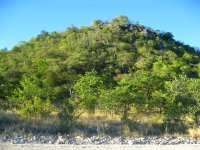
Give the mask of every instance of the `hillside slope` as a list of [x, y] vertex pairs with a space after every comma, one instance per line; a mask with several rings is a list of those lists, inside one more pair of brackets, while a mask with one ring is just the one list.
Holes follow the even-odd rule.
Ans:
[[33, 118], [36, 119], [48, 116], [53, 111], [57, 111], [62, 131], [67, 132], [69, 128], [75, 119], [79, 110], [94, 112], [96, 109], [105, 111], [115, 113], [121, 116], [121, 120], [128, 120], [130, 116], [129, 114], [134, 108], [137, 113], [155, 113], [164, 115], [164, 122], [171, 123], [183, 121], [185, 117], [189, 115], [193, 119], [195, 124], [198, 125], [198, 119], [200, 104], [200, 95], [198, 94], [200, 89], [200, 53], [193, 48], [174, 39], [172, 33], [156, 31], [143, 25], [136, 23], [132, 23], [126, 16], [120, 16], [108, 22], [99, 20], [95, 20], [91, 26], [85, 26], [78, 28], [73, 26], [68, 28], [62, 32], [50, 32], [43, 31], [36, 37], [27, 42], [23, 42], [13, 47], [11, 51], [0, 50], [0, 106], [2, 109], [17, 110], [21, 119]]

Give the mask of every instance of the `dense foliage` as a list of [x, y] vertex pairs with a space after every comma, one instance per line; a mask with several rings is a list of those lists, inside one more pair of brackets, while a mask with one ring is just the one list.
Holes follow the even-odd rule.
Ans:
[[161, 32], [144, 26], [137, 23], [132, 23], [126, 16], [120, 16], [108, 22], [99, 20], [95, 20], [91, 26], [85, 26], [77, 28], [73, 26], [60, 33], [56, 32], [51, 33], [43, 31], [36, 37], [27, 42], [22, 42], [14, 47], [10, 51], [3, 49], [0, 52], [0, 107], [3, 109], [17, 109], [21, 118], [39, 118], [44, 117], [53, 111], [58, 112], [58, 118], [60, 118], [60, 124], [64, 126], [69, 126], [80, 110], [94, 112], [98, 109], [119, 114], [123, 120], [127, 120], [130, 112], [134, 107], [138, 113], [152, 112], [164, 114], [166, 122], [180, 122], [186, 116], [190, 115], [198, 126], [198, 117], [200, 113], [200, 53], [192, 47], [175, 40], [170, 32]]

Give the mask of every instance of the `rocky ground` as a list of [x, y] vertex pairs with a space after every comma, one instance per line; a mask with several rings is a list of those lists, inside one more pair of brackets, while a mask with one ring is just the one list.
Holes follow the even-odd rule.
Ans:
[[200, 149], [200, 145], [194, 144], [189, 144], [191, 145], [186, 144], [174, 145], [80, 145], [56, 144], [4, 144], [0, 144], [0, 150], [198, 150]]
[[63, 149], [72, 150], [108, 150], [106, 149], [113, 150], [132, 150], [130, 149], [139, 150], [200, 150], [200, 140], [195, 139], [190, 137], [161, 137], [155, 136], [151, 137], [133, 138], [117, 137], [111, 138], [110, 136], [100, 137], [94, 136], [89, 138], [84, 138], [77, 136], [78, 137], [63, 136], [47, 135], [49, 136], [39, 135], [23, 135], [25, 136], [19, 135], [13, 135], [15, 136], [7, 135], [0, 135], [0, 150], [65, 150]]
[[65, 145], [63, 144], [72, 145], [122, 145], [169, 145], [190, 144], [200, 144], [200, 140], [190, 137], [182, 137], [184, 136], [176, 137], [161, 137], [157, 136], [147, 137], [136, 138], [120, 137], [115, 137], [113, 138], [109, 136], [101, 137], [94, 136], [85, 138], [79, 137], [80, 136], [75, 137], [67, 136], [69, 135], [63, 136], [59, 135], [61, 136], [50, 135], [46, 136], [42, 135], [32, 135], [34, 136], [28, 135], [24, 135], [24, 136], [15, 134], [17, 135], [12, 136], [10, 135], [1, 135], [0, 138], [0, 143], [9, 144], [50, 144]]

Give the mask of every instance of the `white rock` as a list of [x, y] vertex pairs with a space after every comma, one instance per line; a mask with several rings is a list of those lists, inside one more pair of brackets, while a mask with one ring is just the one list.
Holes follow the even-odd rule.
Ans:
[[131, 145], [133, 145], [134, 142], [132, 140], [128, 140], [128, 144]]

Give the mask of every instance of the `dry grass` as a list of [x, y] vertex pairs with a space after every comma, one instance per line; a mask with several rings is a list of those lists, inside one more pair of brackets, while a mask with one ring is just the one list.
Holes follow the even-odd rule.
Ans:
[[93, 114], [89, 113], [86, 112], [82, 113], [79, 119], [84, 123], [86, 121], [90, 121], [91, 119], [93, 120], [94, 118], [94, 122], [96, 120], [105, 120], [103, 121], [114, 120], [112, 119], [120, 121], [120, 116], [113, 113], [108, 113], [104, 111], [98, 110]]
[[94, 114], [90, 113], [86, 113], [86, 112], [82, 114], [81, 115], [77, 121], [77, 125], [74, 128], [74, 130], [73, 135], [75, 136], [79, 135], [78, 136], [86, 137], [94, 135], [103, 136], [107, 135], [116, 136], [120, 134], [122, 134], [121, 133], [123, 126], [121, 125], [120, 116], [114, 114], [106, 113], [100, 110], [97, 110]]
[[25, 134], [23, 133], [29, 134], [34, 133], [32, 134], [43, 133], [55, 133], [57, 132], [57, 128], [55, 115], [51, 115], [45, 118], [38, 120], [20, 120], [17, 116], [16, 112], [7, 111], [9, 112], [0, 111], [0, 133], [13, 134], [17, 133], [20, 134]]
[[[72, 128], [70, 134], [73, 136], [89, 137], [94, 135], [101, 136], [107, 136], [105, 135], [114, 136], [138, 137], [145, 136], [161, 135], [166, 135], [165, 130], [164, 132], [163, 125], [163, 116], [156, 114], [149, 113], [143, 114], [139, 114], [133, 110], [129, 115], [129, 120], [125, 122], [121, 121], [121, 116], [113, 113], [107, 113], [98, 109], [94, 114], [88, 113], [82, 113]], [[0, 111], [0, 133], [7, 133], [11, 134], [16, 133], [36, 134], [40, 133], [45, 134], [59, 134], [59, 124], [56, 112], [52, 112], [48, 117], [38, 120], [19, 120], [17, 117], [16, 112], [6, 112]], [[200, 138], [200, 129], [190, 129], [188, 131], [189, 135], [196, 138]], [[175, 132], [173, 133], [167, 134], [168, 135], [172, 134], [176, 136], [175, 134], [179, 135], [183, 133]], [[179, 131], [179, 128], [176, 130]]]
[[189, 136], [199, 139], [200, 139], [200, 126], [199, 128], [191, 129], [188, 130]]
[[78, 121], [79, 127], [78, 126], [74, 129], [76, 134], [77, 135], [85, 137], [86, 136], [97, 135], [99, 136], [104, 135], [117, 136], [136, 137], [140, 137], [146, 135], [158, 135], [163, 134], [163, 132], [161, 128], [161, 126], [163, 122], [163, 118], [161, 115], [143, 114], [139, 114], [133, 111], [129, 115], [129, 120], [126, 122], [121, 121], [121, 116], [119, 115], [103, 112], [105, 111], [98, 110], [93, 114], [87, 113], [83, 113], [80, 117]]

